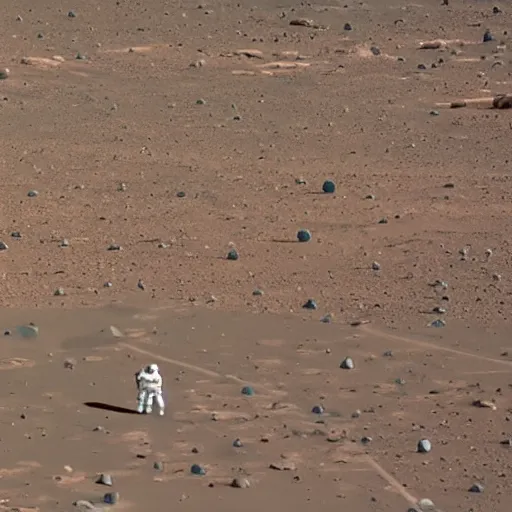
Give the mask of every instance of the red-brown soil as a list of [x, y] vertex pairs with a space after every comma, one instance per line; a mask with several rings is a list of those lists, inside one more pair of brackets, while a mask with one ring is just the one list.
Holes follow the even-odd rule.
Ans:
[[[94, 483], [97, 473], [110, 473], [121, 499], [111, 510], [204, 510], [345, 509], [357, 512], [406, 510], [424, 497], [433, 501], [438, 512], [509, 512], [511, 447], [500, 443], [512, 436], [510, 316], [512, 111], [489, 108], [495, 95], [512, 93], [510, 42], [511, 8], [486, 1], [360, 2], [329, 4], [251, 2], [78, 1], [73, 3], [22, 0], [4, 8], [0, 52], [0, 235], [1, 303], [0, 328], [12, 333], [1, 338], [0, 506], [8, 510], [71, 511], [76, 500], [98, 501], [107, 490]], [[134, 372], [153, 360], [162, 367], [169, 407], [164, 419], [87, 407], [85, 402], [102, 402], [131, 409], [135, 406]], [[40, 327], [37, 339], [21, 339], [15, 327], [32, 321]], [[433, 443], [430, 454], [416, 454], [416, 443], [425, 437]], [[228, 485], [239, 474], [250, 481], [250, 488], [236, 489]], [[192, 463], [205, 465], [206, 476], [189, 475]], [[346, 355], [356, 362], [353, 371], [338, 368]], [[325, 179], [337, 184], [334, 195], [321, 192]], [[311, 231], [311, 242], [297, 242], [299, 229]], [[243, 385], [253, 385], [254, 397], [241, 396]], [[314, 404], [326, 407], [320, 418], [310, 413]], [[437, 40], [439, 48], [421, 49], [422, 42]], [[483, 493], [467, 492], [475, 482], [484, 485]], [[474, 400], [491, 401], [494, 407], [474, 407]], [[302, 308], [308, 299], [316, 301], [316, 311]], [[448, 108], [451, 102], [464, 100], [466, 108]], [[488, 27], [495, 40], [481, 42]], [[235, 246], [239, 260], [225, 258]], [[276, 463], [288, 465], [288, 471], [269, 468]], [[445, 327], [428, 327], [441, 318]]]

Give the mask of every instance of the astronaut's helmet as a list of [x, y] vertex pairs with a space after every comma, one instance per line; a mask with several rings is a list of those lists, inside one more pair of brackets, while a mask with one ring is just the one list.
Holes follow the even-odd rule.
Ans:
[[150, 364], [147, 369], [148, 373], [154, 373], [159, 371], [159, 368], [157, 364]]

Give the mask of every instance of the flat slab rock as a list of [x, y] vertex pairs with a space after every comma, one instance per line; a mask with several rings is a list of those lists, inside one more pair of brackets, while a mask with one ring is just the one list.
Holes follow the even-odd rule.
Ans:
[[270, 469], [272, 469], [280, 471], [294, 471], [298, 468], [297, 467], [295, 463], [291, 461], [278, 461], [280, 462], [271, 463], [269, 466]]

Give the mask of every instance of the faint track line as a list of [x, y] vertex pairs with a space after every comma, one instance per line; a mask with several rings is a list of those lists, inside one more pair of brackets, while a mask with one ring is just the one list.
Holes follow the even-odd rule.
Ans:
[[429, 342], [384, 332], [384, 331], [363, 324], [360, 329], [372, 335], [391, 340], [400, 341], [409, 344], [429, 349], [448, 352], [457, 355], [508, 366], [512, 366], [512, 361], [504, 360], [485, 356], [473, 353], [442, 346]]

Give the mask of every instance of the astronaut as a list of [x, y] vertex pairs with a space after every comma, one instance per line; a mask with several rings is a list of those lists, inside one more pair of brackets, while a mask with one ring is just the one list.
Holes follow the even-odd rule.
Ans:
[[138, 403], [137, 412], [141, 414], [143, 413], [150, 414], [152, 410], [153, 401], [156, 400], [159, 410], [160, 417], [164, 415], [165, 405], [162, 394], [162, 387], [163, 381], [157, 364], [151, 364], [136, 373], [136, 383], [138, 391], [138, 395], [137, 397]]

